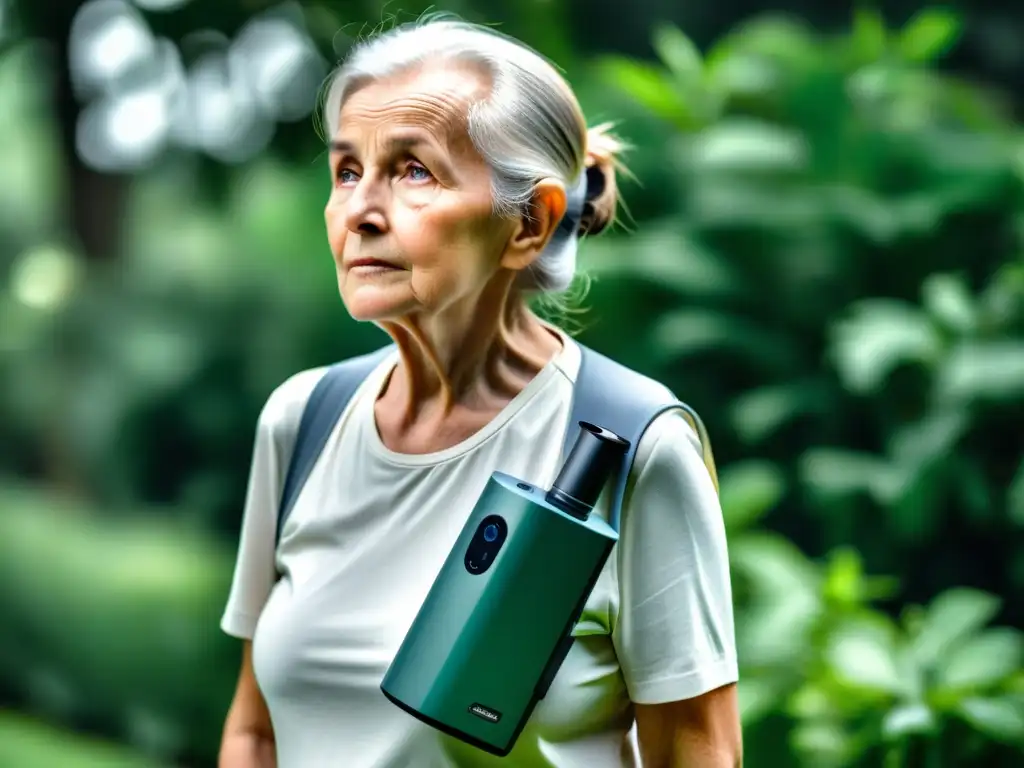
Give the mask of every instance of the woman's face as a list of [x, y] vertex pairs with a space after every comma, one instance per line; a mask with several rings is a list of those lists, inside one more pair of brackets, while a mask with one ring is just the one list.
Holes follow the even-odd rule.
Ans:
[[357, 320], [376, 321], [394, 320], [421, 313], [436, 314], [461, 306], [471, 311], [486, 289], [515, 258], [507, 254], [514, 223], [493, 215], [489, 168], [470, 142], [466, 126], [467, 105], [484, 94], [487, 81], [464, 66], [431, 66], [393, 79], [372, 83], [354, 92], [342, 107], [338, 131], [331, 141], [330, 163], [333, 187], [325, 212], [327, 233], [336, 266], [340, 293], [350, 314]]

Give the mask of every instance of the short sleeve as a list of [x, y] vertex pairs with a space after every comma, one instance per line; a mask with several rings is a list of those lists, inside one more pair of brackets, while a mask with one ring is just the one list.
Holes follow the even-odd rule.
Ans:
[[738, 680], [731, 584], [724, 522], [716, 489], [704, 460], [700, 440], [681, 410], [661, 415], [651, 424], [639, 445], [624, 505], [616, 562], [619, 604], [612, 638], [631, 700], [639, 704], [655, 704], [692, 698]]
[[244, 639], [252, 639], [261, 612], [276, 581], [275, 546], [278, 503], [303, 409], [315, 385], [326, 369], [319, 368], [304, 371], [291, 377], [272, 393], [265, 404], [258, 419], [234, 574], [226, 607], [221, 620], [221, 629], [229, 635]]

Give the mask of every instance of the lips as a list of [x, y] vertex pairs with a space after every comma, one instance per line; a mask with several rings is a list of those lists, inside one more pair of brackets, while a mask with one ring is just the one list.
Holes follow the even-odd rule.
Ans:
[[385, 260], [369, 258], [359, 258], [348, 263], [349, 269], [361, 267], [381, 269], [399, 269], [395, 265]]

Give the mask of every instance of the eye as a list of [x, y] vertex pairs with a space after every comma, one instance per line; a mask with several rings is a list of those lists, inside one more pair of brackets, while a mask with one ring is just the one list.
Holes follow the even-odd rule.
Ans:
[[405, 172], [405, 175], [412, 181], [420, 182], [429, 180], [433, 178], [431, 173], [423, 166], [418, 163], [412, 162], [407, 165]]
[[339, 184], [350, 184], [357, 183], [360, 175], [350, 168], [339, 168], [336, 174], [336, 182]]

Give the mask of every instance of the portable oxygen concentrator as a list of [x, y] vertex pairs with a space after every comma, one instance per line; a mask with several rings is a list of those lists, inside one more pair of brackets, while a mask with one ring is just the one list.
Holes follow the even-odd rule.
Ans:
[[[486, 485], [381, 683], [382, 693], [397, 706], [436, 729], [496, 756], [508, 755], [572, 646], [575, 624], [616, 541], [629, 470], [644, 430], [661, 412], [680, 408], [697, 432], [712, 479], [717, 482], [710, 442], [699, 416], [662, 385], [580, 344], [581, 360], [563, 454], [565, 461], [550, 489], [541, 489], [496, 471]], [[334, 427], [359, 385], [395, 348], [389, 347], [333, 365], [314, 389], [303, 412], [285, 481], [277, 519], [277, 541], [297, 498]], [[590, 512], [610, 479], [612, 488], [609, 521]]]
[[618, 536], [604, 520], [589, 512], [630, 443], [595, 425], [581, 423], [578, 439], [552, 488], [546, 492], [499, 471], [492, 475], [405, 638], [382, 683], [381, 690], [395, 704], [434, 727], [499, 757], [510, 751], [538, 701], [543, 697], [572, 644], [572, 630]]

